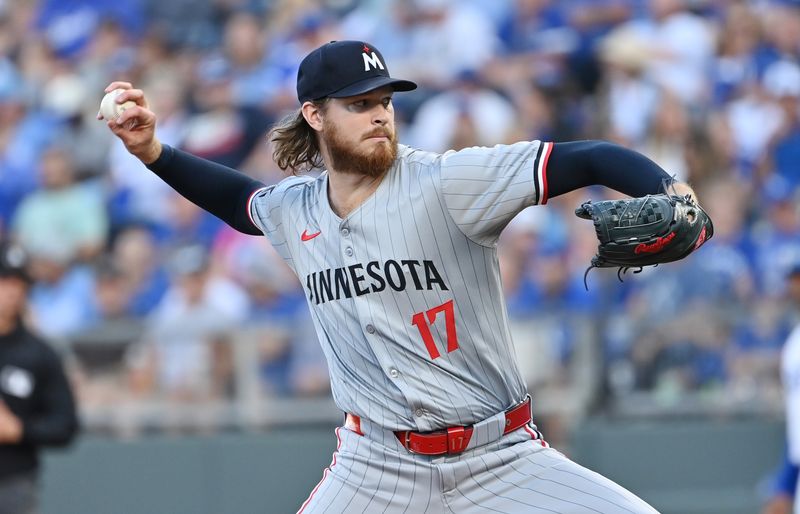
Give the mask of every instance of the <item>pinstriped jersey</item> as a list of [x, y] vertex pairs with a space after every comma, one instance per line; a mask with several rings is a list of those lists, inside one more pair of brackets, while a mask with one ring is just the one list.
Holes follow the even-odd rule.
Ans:
[[373, 194], [342, 220], [329, 206], [327, 172], [317, 177], [291, 177], [254, 193], [249, 203], [251, 218], [298, 276], [304, 288], [315, 328], [328, 362], [333, 398], [340, 408], [389, 429], [429, 431], [448, 426], [473, 424], [522, 401], [527, 391], [517, 367], [508, 324], [495, 244], [502, 230], [521, 209], [547, 201], [546, 166], [552, 144], [535, 141], [434, 154], [399, 145], [397, 158]]

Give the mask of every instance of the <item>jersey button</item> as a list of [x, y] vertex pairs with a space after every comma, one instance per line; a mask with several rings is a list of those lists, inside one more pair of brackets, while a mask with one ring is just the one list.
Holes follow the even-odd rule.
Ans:
[[417, 408], [414, 412], [414, 416], [417, 417], [423, 417], [425, 413], [424, 409], [420, 408]]
[[375, 333], [375, 329], [373, 325], [369, 324], [365, 326], [367, 333], [373, 334]]
[[390, 368], [389, 370], [389, 374], [392, 378], [396, 378], [398, 377], [400, 373], [399, 372], [396, 368]]
[[344, 252], [348, 257], [353, 255], [353, 251], [351, 247], [347, 247]]
[[348, 228], [342, 228], [341, 231], [341, 235], [345, 237], [349, 236], [350, 231], [349, 230]]

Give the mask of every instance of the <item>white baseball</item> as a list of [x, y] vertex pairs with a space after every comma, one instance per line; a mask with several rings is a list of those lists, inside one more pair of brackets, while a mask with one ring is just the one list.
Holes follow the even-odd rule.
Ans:
[[120, 104], [116, 102], [116, 97], [125, 91], [122, 89], [115, 89], [108, 93], [102, 98], [100, 106], [100, 113], [105, 120], [113, 120], [120, 116], [125, 110], [136, 105], [135, 102], [129, 100]]

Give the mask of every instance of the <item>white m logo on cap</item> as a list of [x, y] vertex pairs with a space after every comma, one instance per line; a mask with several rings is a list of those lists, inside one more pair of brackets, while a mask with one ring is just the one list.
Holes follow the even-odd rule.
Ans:
[[370, 66], [374, 68], [379, 68], [383, 70], [385, 69], [383, 65], [378, 57], [374, 51], [369, 55], [365, 52], [361, 52], [364, 60], [364, 70], [369, 72]]

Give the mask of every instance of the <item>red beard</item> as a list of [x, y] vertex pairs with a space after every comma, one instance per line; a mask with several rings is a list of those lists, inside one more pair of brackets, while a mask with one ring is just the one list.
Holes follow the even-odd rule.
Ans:
[[331, 161], [331, 167], [338, 171], [371, 177], [380, 177], [391, 167], [397, 156], [398, 146], [396, 135], [387, 129], [378, 129], [370, 133], [367, 137], [371, 137], [379, 135], [386, 135], [389, 139], [387, 144], [381, 143], [368, 153], [359, 152], [350, 146], [341, 136], [339, 131], [333, 125], [323, 121], [324, 132], [323, 139]]

